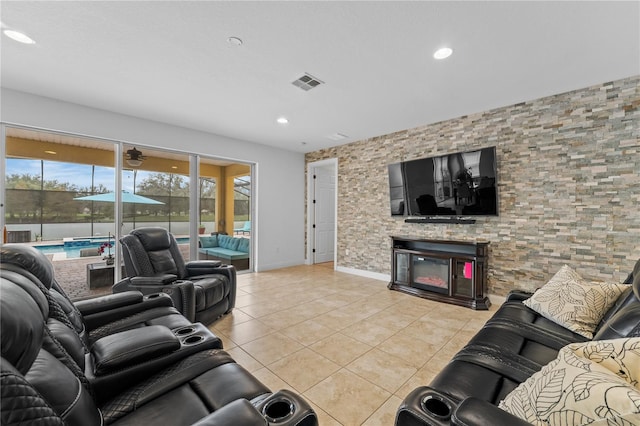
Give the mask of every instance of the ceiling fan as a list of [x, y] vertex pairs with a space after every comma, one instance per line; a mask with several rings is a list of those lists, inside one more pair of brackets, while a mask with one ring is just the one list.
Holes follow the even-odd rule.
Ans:
[[133, 147], [133, 148], [126, 151], [126, 161], [129, 166], [136, 167], [140, 166], [145, 158], [142, 154], [142, 152]]

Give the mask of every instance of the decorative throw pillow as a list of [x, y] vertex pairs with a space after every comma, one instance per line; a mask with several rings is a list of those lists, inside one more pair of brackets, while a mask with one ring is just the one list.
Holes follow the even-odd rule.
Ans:
[[219, 234], [217, 237], [218, 246], [222, 248], [230, 249], [230, 245], [232, 241], [232, 237], [225, 235]]
[[249, 239], [245, 238], [241, 238], [238, 240], [240, 240], [237, 247], [237, 251], [248, 253], [250, 249], [250, 243]]
[[640, 378], [640, 338], [617, 339], [571, 344], [561, 349], [557, 357], [507, 395], [499, 404], [500, 408], [535, 425], [560, 425], [640, 425], [640, 390], [637, 385]]
[[218, 245], [217, 240], [217, 236], [213, 235], [215, 236], [201, 236], [199, 237], [201, 246], [203, 248], [208, 248], [217, 247]]
[[228, 245], [228, 249], [236, 251], [240, 242], [240, 238], [231, 238], [229, 243]]
[[528, 307], [550, 320], [568, 329], [589, 339], [593, 339], [593, 332], [609, 309], [616, 301], [627, 286], [622, 284], [599, 282], [589, 282], [585, 280], [576, 272], [565, 264], [543, 287], [539, 289], [528, 299], [522, 302]]

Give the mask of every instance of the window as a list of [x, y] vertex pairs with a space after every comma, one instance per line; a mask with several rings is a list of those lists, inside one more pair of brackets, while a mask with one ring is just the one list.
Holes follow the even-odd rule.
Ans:
[[[190, 253], [191, 237], [190, 190], [190, 163], [199, 160], [200, 176], [193, 181], [198, 184], [199, 210], [193, 219], [206, 235], [219, 232], [242, 239], [246, 257], [237, 269], [249, 269], [251, 231], [234, 232], [251, 222], [251, 165], [222, 161], [218, 159], [93, 139], [20, 128], [6, 127], [4, 170], [5, 205], [3, 223], [8, 241], [34, 245], [51, 260], [60, 283], [72, 298], [111, 292], [111, 286], [91, 288], [88, 277], [98, 269], [89, 265], [105, 265], [104, 254], [99, 254], [98, 249], [106, 240], [111, 241], [114, 254], [118, 252], [117, 238], [138, 227], [147, 226], [163, 226], [176, 236], [185, 260], [202, 258], [202, 253]], [[116, 152], [123, 152], [120, 188], [116, 188]], [[122, 218], [116, 213], [115, 200], [117, 192], [121, 190]], [[138, 153], [138, 161], [128, 162], [128, 151], [135, 149]], [[111, 285], [113, 279], [100, 281]], [[114, 266], [114, 280], [118, 276]]]

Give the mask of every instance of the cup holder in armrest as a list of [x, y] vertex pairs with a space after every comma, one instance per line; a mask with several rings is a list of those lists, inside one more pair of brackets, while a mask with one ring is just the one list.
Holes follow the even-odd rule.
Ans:
[[436, 394], [432, 394], [430, 393], [423, 397], [421, 401], [421, 406], [423, 410], [436, 418], [444, 420], [448, 420], [451, 416], [452, 410], [452, 406], [442, 397]]
[[191, 326], [188, 326], [184, 327], [174, 330], [174, 334], [177, 336], [183, 336], [191, 334], [195, 332], [195, 327]]
[[289, 390], [281, 390], [257, 401], [253, 402], [256, 408], [267, 421], [269, 426], [318, 426], [318, 422], [316, 414], [306, 401], [299, 395]]
[[198, 350], [211, 349], [222, 349], [222, 342], [218, 336], [217, 336], [201, 323], [193, 323], [172, 329], [173, 334], [179, 339], [183, 347], [182, 350], [194, 351], [197, 347]]
[[183, 345], [193, 345], [201, 342], [205, 340], [205, 335], [197, 332], [197, 325], [190, 325], [173, 330], [173, 332], [176, 336], [180, 338]]
[[194, 334], [182, 339], [183, 344], [187, 345], [191, 345], [196, 344], [203, 341], [206, 338], [203, 336], [198, 334]]
[[295, 405], [292, 401], [287, 398], [283, 397], [278, 397], [270, 401], [264, 406], [263, 410], [263, 414], [267, 420], [271, 423], [277, 423], [282, 422], [286, 420], [292, 416], [295, 412]]
[[397, 412], [396, 419], [397, 424], [418, 425], [428, 424], [432, 426], [449, 426], [455, 411], [459, 405], [459, 401], [455, 398], [445, 393], [433, 388], [426, 386], [415, 388], [404, 400]]

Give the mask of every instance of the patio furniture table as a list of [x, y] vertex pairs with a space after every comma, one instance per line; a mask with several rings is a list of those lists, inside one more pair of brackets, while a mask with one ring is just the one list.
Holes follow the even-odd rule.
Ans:
[[7, 231], [7, 240], [4, 242], [11, 243], [22, 243], [31, 241], [31, 230], [17, 230], [15, 231]]
[[[111, 286], [114, 284], [114, 265], [107, 265], [105, 261], [99, 263], [93, 263], [87, 264], [87, 284], [90, 290], [91, 289], [102, 287]], [[124, 266], [122, 266], [122, 276], [125, 276]]]

